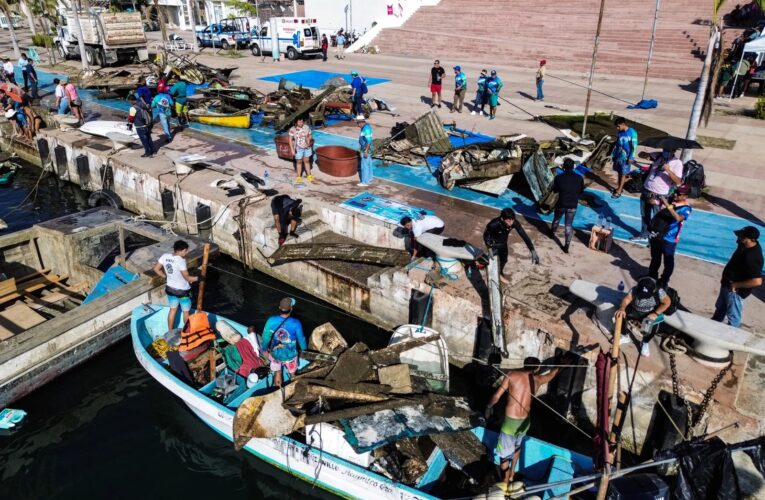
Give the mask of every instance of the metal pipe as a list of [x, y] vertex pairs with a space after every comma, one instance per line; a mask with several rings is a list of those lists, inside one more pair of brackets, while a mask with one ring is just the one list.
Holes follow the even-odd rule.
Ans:
[[647, 88], [649, 72], [652, 60], [655, 42], [657, 25], [659, 16], [660, 8], [660, 0], [656, 0], [656, 4], [655, 13], [652, 30], [651, 40], [646, 67], [644, 82], [641, 97], [641, 101], [645, 98], [646, 88]]
[[588, 119], [588, 115], [591, 97], [593, 80], [597, 57], [597, 53], [601, 31], [603, 16], [604, 12], [605, 0], [601, 0], [598, 21], [592, 57], [591, 66], [588, 83], [588, 88], [585, 107], [584, 117], [581, 136], [584, 138], [586, 133], [586, 128]]

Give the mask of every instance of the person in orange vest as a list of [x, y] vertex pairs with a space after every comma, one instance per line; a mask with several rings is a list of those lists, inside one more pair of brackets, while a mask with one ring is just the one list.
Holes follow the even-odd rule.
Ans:
[[178, 307], [180, 306], [183, 314], [183, 325], [188, 321], [191, 307], [191, 283], [200, 281], [201, 277], [191, 276], [188, 272], [186, 258], [189, 251], [189, 244], [181, 239], [174, 243], [173, 253], [166, 253], [161, 256], [153, 268], [155, 272], [166, 279], [166, 292], [170, 308], [168, 319], [168, 330], [173, 330]]

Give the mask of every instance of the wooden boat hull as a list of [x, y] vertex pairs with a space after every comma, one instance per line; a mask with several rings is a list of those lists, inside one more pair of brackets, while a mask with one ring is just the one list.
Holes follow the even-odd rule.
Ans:
[[212, 113], [196, 113], [192, 110], [189, 114], [191, 120], [204, 124], [232, 128], [250, 128], [251, 123], [250, 112], [245, 113], [228, 115]]
[[[243, 448], [264, 461], [309, 483], [313, 484], [345, 498], [406, 500], [411, 499], [437, 499], [427, 493], [395, 482], [343, 459], [329, 454], [316, 447], [312, 447], [283, 435], [277, 438], [261, 439], [251, 439]], [[143, 305], [134, 309], [131, 320], [131, 334], [134, 351], [139, 362], [154, 379], [179, 398], [206, 424], [229, 441], [233, 441], [233, 424], [235, 409], [220, 404], [179, 380], [170, 371], [147, 352], [145, 346], [157, 335], [163, 334], [166, 327], [167, 306]], [[241, 333], [246, 333], [246, 327], [226, 318], [229, 324]], [[434, 477], [424, 478], [429, 482], [435, 482], [442, 471], [434, 470]], [[218, 318], [214, 314], [208, 313], [212, 325]], [[442, 455], [432, 461], [440, 460], [446, 466]]]

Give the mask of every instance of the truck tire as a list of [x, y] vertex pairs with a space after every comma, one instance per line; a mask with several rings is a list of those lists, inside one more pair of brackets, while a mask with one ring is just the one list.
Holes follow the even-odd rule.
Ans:
[[251, 52], [253, 56], [258, 57], [262, 56], [260, 47], [256, 44], [252, 44], [251, 48]]
[[65, 60], [69, 59], [69, 55], [68, 54], [61, 43], [57, 43], [57, 49], [59, 54], [63, 60]]
[[223, 39], [220, 44], [222, 50], [229, 50], [230, 45], [229, 44], [227, 40]]
[[293, 47], [289, 47], [287, 50], [287, 57], [289, 60], [293, 60], [293, 61], [298, 59], [300, 55], [297, 50]]
[[85, 58], [88, 65], [92, 66], [96, 64], [95, 58], [96, 59], [94, 52], [91, 48], [87, 47], [85, 49]]

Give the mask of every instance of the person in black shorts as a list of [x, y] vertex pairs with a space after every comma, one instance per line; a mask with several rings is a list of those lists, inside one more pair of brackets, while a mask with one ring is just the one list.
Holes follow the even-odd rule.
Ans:
[[302, 199], [293, 199], [284, 193], [273, 198], [271, 202], [271, 208], [274, 218], [275, 226], [279, 235], [278, 245], [282, 246], [285, 242], [288, 234], [298, 239], [298, 235], [296, 229], [302, 214]]

